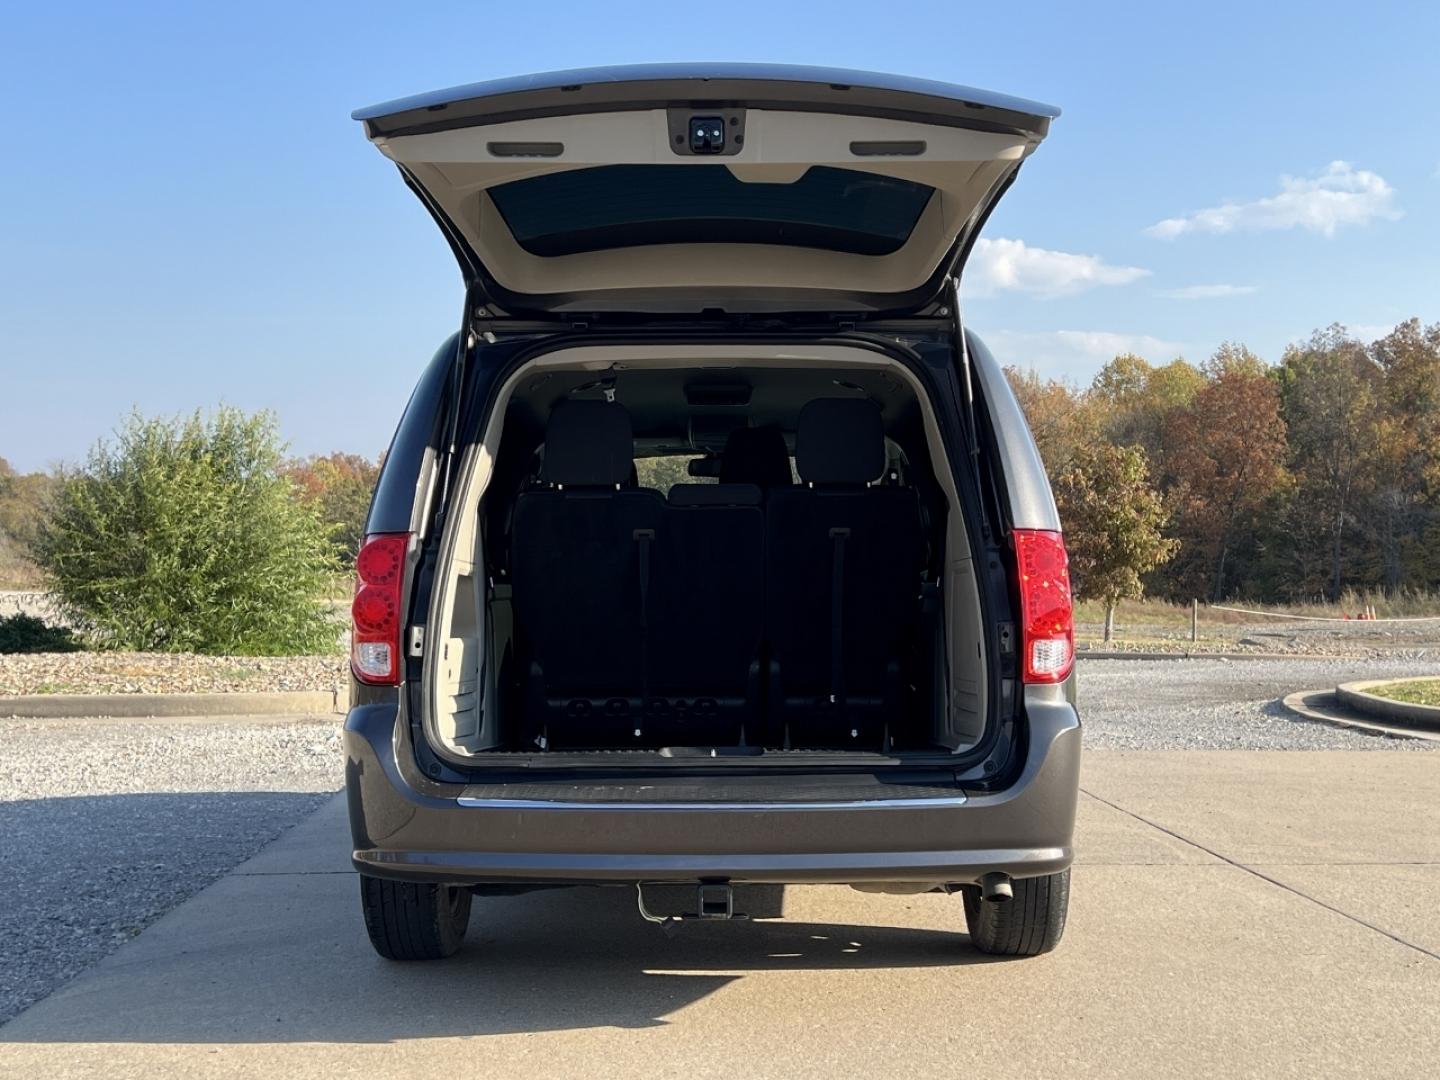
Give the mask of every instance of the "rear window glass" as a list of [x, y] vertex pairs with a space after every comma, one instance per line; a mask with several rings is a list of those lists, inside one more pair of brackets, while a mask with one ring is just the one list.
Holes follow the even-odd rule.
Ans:
[[691, 476], [688, 471], [689, 463], [705, 456], [692, 454], [655, 456], [635, 459], [638, 487], [659, 490], [667, 495], [675, 484], [716, 483], [716, 477]]
[[521, 248], [537, 256], [559, 256], [603, 249], [667, 243], [740, 243], [788, 245], [866, 255], [888, 255], [898, 250], [908, 238], [934, 189], [923, 184], [846, 169], [813, 165], [793, 184], [740, 182], [725, 165], [615, 165], [550, 173], [491, 187], [490, 196]]

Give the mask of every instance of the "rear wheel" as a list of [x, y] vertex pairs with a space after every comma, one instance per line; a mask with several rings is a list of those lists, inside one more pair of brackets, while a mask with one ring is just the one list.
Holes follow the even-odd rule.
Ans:
[[1006, 901], [989, 901], [982, 899], [979, 886], [966, 886], [962, 892], [969, 932], [975, 946], [984, 953], [1007, 956], [1033, 956], [1051, 951], [1059, 943], [1065, 927], [1069, 894], [1070, 871], [1034, 878], [1012, 880], [1013, 899]]
[[432, 960], [450, 956], [460, 948], [468, 925], [472, 896], [468, 889], [450, 886], [391, 881], [360, 874], [361, 900], [366, 928], [373, 947], [383, 958], [400, 961]]

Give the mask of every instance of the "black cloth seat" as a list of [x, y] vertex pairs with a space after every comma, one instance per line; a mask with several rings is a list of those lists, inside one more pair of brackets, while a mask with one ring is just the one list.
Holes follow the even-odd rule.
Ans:
[[547, 425], [541, 481], [552, 486], [518, 495], [512, 532], [512, 581], [517, 624], [526, 654], [527, 734], [532, 741], [545, 732], [549, 746], [596, 747], [637, 744], [645, 685], [647, 633], [641, 599], [665, 509], [665, 499], [657, 490], [620, 488], [629, 481], [633, 464], [633, 440], [629, 415], [621, 405], [597, 401], [565, 401], [554, 409]]
[[731, 430], [721, 456], [719, 479], [721, 484], [735, 484], [756, 485], [763, 493], [772, 488], [789, 486], [793, 483], [788, 449], [782, 432], [778, 426], [767, 425], [754, 428], [742, 427]]
[[886, 464], [882, 416], [874, 403], [859, 399], [816, 399], [803, 407], [797, 424], [796, 464], [803, 486], [773, 489], [766, 500], [766, 619], [771, 658], [767, 673], [768, 744], [778, 745], [787, 728], [792, 746], [880, 748], [886, 722], [902, 706], [901, 663], [919, 618], [918, 595], [924, 552], [917, 493], [911, 488], [867, 486], [881, 478]]
[[735, 745], [744, 727], [755, 724], [758, 714], [764, 599], [764, 522], [760, 489], [754, 485], [721, 483], [673, 485], [657, 542], [651, 616], [652, 703], [646, 726], [647, 737], [663, 745]]
[[557, 748], [680, 745], [735, 745], [758, 710], [763, 617], [764, 521], [759, 488], [749, 484], [675, 485], [669, 504], [658, 491], [626, 487], [633, 472], [633, 437], [628, 413], [618, 404], [575, 400], [558, 405], [548, 421], [540, 480], [549, 487], [522, 493], [516, 500], [511, 563], [517, 628], [525, 651], [527, 737]]

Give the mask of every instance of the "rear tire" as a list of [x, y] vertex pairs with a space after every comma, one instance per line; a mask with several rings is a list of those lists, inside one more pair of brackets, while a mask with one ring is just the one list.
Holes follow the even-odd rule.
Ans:
[[367, 931], [373, 947], [380, 956], [393, 961], [435, 960], [453, 955], [461, 946], [469, 920], [472, 896], [468, 889], [461, 887], [393, 881], [362, 875], [360, 879], [362, 910]]
[[1005, 956], [1036, 956], [1053, 950], [1061, 940], [1066, 922], [1069, 894], [1070, 871], [1034, 878], [1012, 880], [1013, 899], [1003, 902], [983, 901], [978, 886], [965, 886], [963, 898], [969, 932], [974, 945], [983, 953]]

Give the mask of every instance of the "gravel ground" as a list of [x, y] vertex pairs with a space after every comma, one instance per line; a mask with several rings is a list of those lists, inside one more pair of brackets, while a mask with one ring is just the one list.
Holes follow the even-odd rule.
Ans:
[[1086, 748], [1144, 750], [1201, 749], [1296, 749], [1421, 750], [1440, 748], [1440, 742], [1379, 737], [1297, 718], [1278, 703], [1280, 698], [1299, 690], [1328, 689], [1343, 681], [1438, 674], [1440, 661], [1346, 659], [1339, 662], [1304, 660], [1235, 660], [1117, 661], [1079, 660], [1079, 698]]
[[146, 925], [243, 861], [319, 805], [343, 783], [339, 724], [335, 719], [311, 722], [249, 722], [238, 718], [221, 721], [0, 721], [5, 750], [0, 762], [0, 897], [0, 1022], [5, 1021], [141, 931]]
[[1271, 620], [1262, 623], [1202, 624], [1200, 640], [1191, 643], [1188, 628], [1139, 624], [1118, 628], [1116, 640], [1105, 644], [1101, 624], [1078, 623], [1076, 627], [1077, 647], [1097, 651], [1204, 653], [1227, 652], [1425, 661], [1440, 664], [1440, 619], [1413, 622], [1383, 622], [1353, 621], [1334, 623]]
[[49, 595], [43, 591], [33, 590], [0, 590], [0, 618], [20, 613], [33, 615], [54, 622], [56, 617]]
[[74, 653], [0, 654], [0, 695], [152, 693], [339, 690], [343, 698], [348, 683], [346, 655], [290, 657], [236, 657], [124, 652], [78, 652]]

